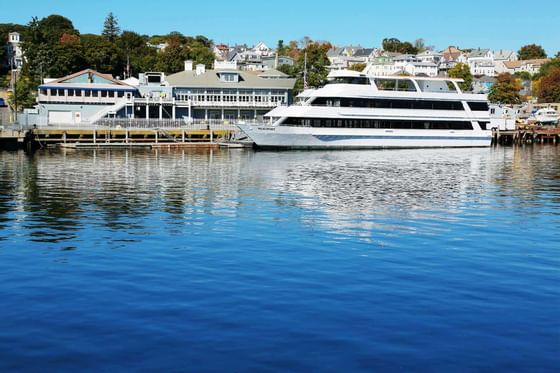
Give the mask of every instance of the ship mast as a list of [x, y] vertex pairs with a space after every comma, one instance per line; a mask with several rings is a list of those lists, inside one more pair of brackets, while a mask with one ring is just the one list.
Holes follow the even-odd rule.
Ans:
[[304, 90], [310, 89], [309, 88], [307, 78], [307, 50], [304, 55], [304, 62], [303, 81], [303, 86]]

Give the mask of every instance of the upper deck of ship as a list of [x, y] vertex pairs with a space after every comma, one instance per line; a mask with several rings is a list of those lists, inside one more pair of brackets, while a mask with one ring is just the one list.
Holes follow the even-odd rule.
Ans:
[[317, 96], [362, 96], [366, 95], [394, 97], [423, 98], [435, 99], [439, 98], [444, 100], [452, 97], [456, 99], [481, 100], [486, 100], [486, 95], [469, 93], [461, 91], [460, 84], [465, 80], [446, 77], [395, 76], [374, 76], [352, 71], [344, 70], [330, 72], [329, 77], [329, 81], [324, 87], [307, 93], [306, 96], [310, 97]]

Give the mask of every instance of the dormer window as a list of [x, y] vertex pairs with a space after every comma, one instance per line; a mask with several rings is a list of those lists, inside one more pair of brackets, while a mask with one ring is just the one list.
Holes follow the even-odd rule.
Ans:
[[219, 74], [221, 82], [235, 82], [233, 83], [239, 82], [239, 74], [234, 72], [223, 72]]

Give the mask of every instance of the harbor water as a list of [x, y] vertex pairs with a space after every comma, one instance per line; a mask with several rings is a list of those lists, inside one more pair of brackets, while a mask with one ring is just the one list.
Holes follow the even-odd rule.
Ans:
[[62, 371], [323, 372], [425, 371], [454, 372], [507, 371], [560, 372], [560, 146], [534, 146], [509, 148], [394, 150], [390, 151], [268, 152], [245, 150], [43, 150], [31, 155], [21, 152], [0, 152], [0, 371]]

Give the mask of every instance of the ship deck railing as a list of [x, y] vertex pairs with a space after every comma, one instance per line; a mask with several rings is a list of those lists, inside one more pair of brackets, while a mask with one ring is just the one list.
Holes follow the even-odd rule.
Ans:
[[267, 122], [261, 119], [233, 119], [229, 120], [213, 119], [140, 119], [112, 118], [106, 118], [97, 121], [95, 124], [87, 123], [65, 124], [49, 124], [46, 126], [41, 126], [38, 128], [61, 129], [125, 129], [129, 130], [148, 129], [165, 129], [198, 130], [215, 130], [237, 131], [237, 124], [266, 124]]

